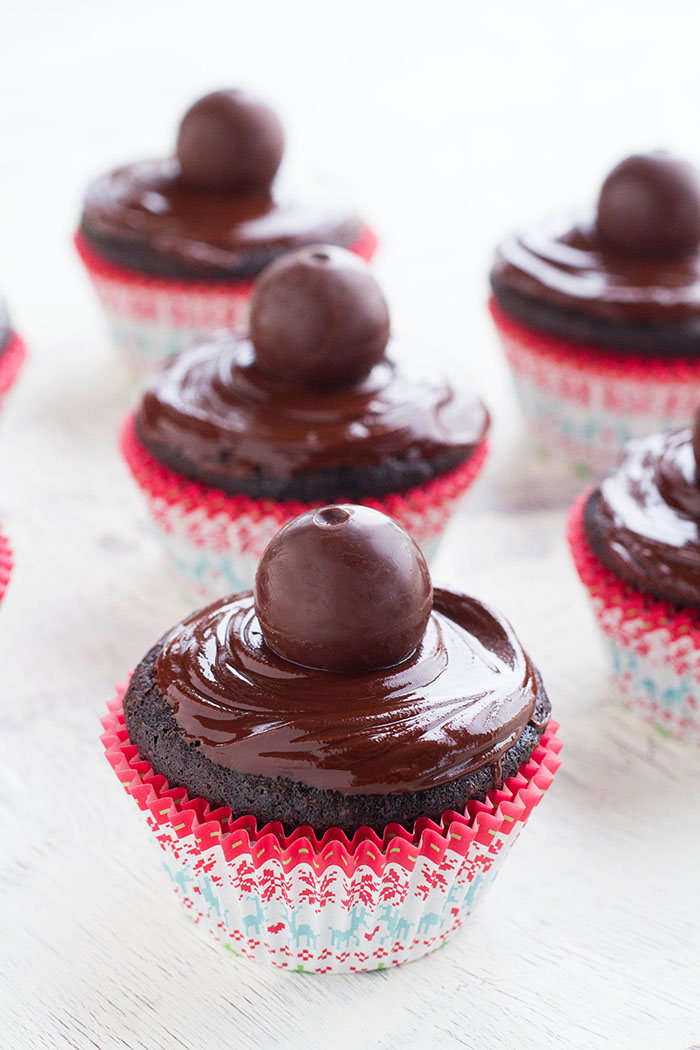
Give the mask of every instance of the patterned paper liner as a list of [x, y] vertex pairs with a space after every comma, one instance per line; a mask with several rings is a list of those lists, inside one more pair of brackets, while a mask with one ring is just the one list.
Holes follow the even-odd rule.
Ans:
[[622, 580], [599, 561], [589, 546], [584, 527], [583, 510], [591, 489], [578, 498], [570, 511], [567, 534], [576, 569], [590, 596], [595, 616], [608, 647], [612, 665], [612, 676], [624, 702], [663, 735], [700, 745], [700, 614], [693, 608], [681, 609], [637, 590]]
[[397, 824], [388, 825], [382, 840], [368, 827], [357, 832], [351, 842], [339, 828], [329, 829], [319, 841], [310, 827], [299, 827], [287, 835], [279, 823], [257, 828], [254, 816], [231, 820], [230, 809], [212, 810], [203, 799], [189, 800], [185, 788], [171, 788], [164, 777], [157, 775], [130, 742], [124, 722], [121, 687], [103, 719], [105, 754], [126, 791], [136, 802], [160, 849], [161, 862], [187, 915], [217, 941], [237, 954], [281, 967], [325, 973], [354, 972], [397, 965], [420, 957], [439, 947], [467, 919], [493, 879], [535, 806], [549, 787], [560, 763], [557, 724], [551, 720], [534, 754], [501, 789], [490, 792], [485, 803], [470, 802], [463, 814], [445, 812], [440, 825], [422, 818], [411, 832]]
[[12, 551], [9, 542], [0, 530], [0, 603], [1, 603], [8, 586], [12, 569], [13, 561]]
[[[95, 251], [78, 230], [74, 239], [75, 246], [87, 270], [105, 314], [116, 347], [130, 369], [140, 374], [151, 372], [164, 360], [217, 329], [236, 327], [247, 319], [248, 305], [253, 284], [252, 280], [220, 281], [201, 281], [158, 278], [125, 269], [106, 260]], [[364, 228], [358, 240], [350, 246], [350, 250], [368, 260], [373, 256], [378, 240], [370, 228]]]
[[[134, 429], [133, 416], [128, 416], [121, 433], [121, 450], [131, 471], [142, 491], [171, 563], [180, 579], [200, 597], [206, 598], [246, 589], [252, 585], [258, 562], [268, 542], [284, 523], [314, 505], [295, 501], [279, 502], [229, 495], [222, 491], [185, 478], [159, 463], [139, 441]], [[488, 453], [488, 443], [484, 438], [466, 462], [454, 470], [406, 492], [360, 501], [395, 518], [411, 533], [428, 558], [434, 554], [440, 538], [459, 499], [481, 471]]]
[[542, 449], [569, 463], [577, 474], [600, 477], [614, 469], [628, 440], [687, 424], [696, 413], [700, 386], [700, 361], [638, 357], [612, 353], [552, 337], [527, 328], [511, 319], [491, 299], [489, 306], [513, 374], [519, 400], [532, 434]]
[[15, 333], [11, 333], [6, 344], [0, 351], [0, 408], [2, 405], [5, 397], [15, 382], [27, 357], [27, 351], [24, 341]]

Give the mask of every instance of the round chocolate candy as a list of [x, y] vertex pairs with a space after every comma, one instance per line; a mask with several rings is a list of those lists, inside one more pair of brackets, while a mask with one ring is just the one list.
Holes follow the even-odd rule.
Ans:
[[379, 286], [365, 262], [342, 248], [324, 245], [305, 248], [286, 254], [266, 269], [255, 285], [250, 307], [250, 329], [258, 368], [282, 381], [310, 389], [348, 385], [364, 377], [383, 356], [388, 341], [390, 327], [387, 303]]
[[302, 666], [334, 672], [359, 673], [394, 666], [410, 657], [422, 641], [432, 606], [432, 586], [425, 558], [407, 532], [397, 522], [374, 509], [343, 503], [308, 511], [289, 522], [274, 536], [263, 553], [256, 573], [254, 596], [257, 617], [267, 645], [281, 658]]
[[654, 259], [677, 259], [695, 251], [700, 244], [700, 173], [689, 163], [662, 151], [630, 156], [617, 165], [603, 183], [598, 201], [597, 226], [604, 247], [631, 257]]
[[221, 90], [209, 94], [196, 101], [183, 117], [179, 128], [176, 151], [183, 179], [201, 188], [216, 191], [246, 193], [267, 191], [280, 165], [284, 147], [284, 133], [278, 117], [266, 103], [240, 90]]

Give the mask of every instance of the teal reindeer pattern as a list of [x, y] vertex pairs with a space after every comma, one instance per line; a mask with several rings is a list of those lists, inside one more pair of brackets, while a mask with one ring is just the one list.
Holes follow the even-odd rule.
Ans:
[[348, 947], [351, 941], [357, 946], [360, 939], [360, 929], [369, 930], [368, 915], [367, 909], [363, 906], [356, 907], [351, 910], [351, 921], [349, 926], [344, 929], [331, 928], [331, 945], [334, 947]]
[[298, 912], [284, 907], [282, 913], [286, 922], [292, 939], [297, 948], [301, 946], [303, 941], [304, 946], [308, 948], [312, 942], [314, 950], [317, 944], [318, 934], [309, 923], [298, 924]]
[[199, 886], [202, 896], [210, 911], [215, 911], [217, 916], [221, 919], [221, 909], [218, 894], [214, 893], [215, 885], [209, 876], [205, 876], [202, 880]]
[[258, 896], [246, 897], [247, 900], [253, 900], [255, 905], [255, 911], [247, 914], [243, 917], [243, 924], [245, 936], [249, 938], [251, 929], [253, 929], [257, 937], [265, 920], [265, 916]]

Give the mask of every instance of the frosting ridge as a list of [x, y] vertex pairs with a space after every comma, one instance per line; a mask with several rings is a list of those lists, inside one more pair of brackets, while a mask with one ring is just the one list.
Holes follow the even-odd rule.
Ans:
[[592, 516], [591, 536], [596, 553], [611, 570], [637, 588], [678, 605], [700, 606], [700, 478], [693, 451], [691, 427], [664, 434], [656, 434], [643, 440], [629, 443], [619, 469], [601, 484], [597, 508]]
[[582, 311], [610, 321], [669, 322], [699, 317], [700, 313], [700, 253], [694, 252], [680, 259], [648, 260], [630, 257], [603, 248], [592, 210], [553, 218], [506, 240], [498, 249], [491, 277], [495, 292], [501, 287], [565, 310]]
[[[231, 492], [245, 491], [245, 485], [261, 478], [291, 479], [316, 471], [319, 475], [352, 466], [366, 470], [392, 459], [439, 461], [449, 455], [452, 466], [466, 459], [483, 437], [488, 426], [488, 412], [472, 390], [456, 390], [442, 377], [432, 377], [402, 354], [400, 367], [395, 356], [396, 340], [390, 341], [388, 357], [377, 364], [364, 379], [343, 388], [317, 391], [292, 388], [262, 373], [256, 366], [252, 344], [245, 335], [224, 334], [183, 352], [153, 379], [144, 394], [135, 421], [140, 440], [159, 459], [177, 454], [173, 469]], [[324, 502], [336, 498], [326, 478]]]
[[299, 179], [283, 167], [270, 189], [244, 194], [195, 187], [180, 175], [179, 162], [174, 158], [133, 163], [113, 170], [95, 179], [87, 189], [81, 221], [82, 232], [93, 248], [118, 265], [157, 276], [208, 279], [253, 277], [282, 252], [299, 246], [321, 242], [350, 246], [360, 235], [364, 227], [344, 192], [332, 183], [317, 176]]
[[486, 606], [467, 596], [436, 588], [433, 610], [424, 639], [414, 655], [398, 666], [374, 672], [346, 674], [310, 670], [277, 657], [264, 642], [250, 592], [220, 601], [186, 619], [166, 639], [157, 661], [158, 683], [180, 727], [213, 761], [238, 771], [292, 779], [320, 788], [354, 794], [409, 792], [433, 787], [491, 764], [497, 765], [505, 752], [517, 741], [534, 712], [537, 696], [535, 672], [508, 623]]

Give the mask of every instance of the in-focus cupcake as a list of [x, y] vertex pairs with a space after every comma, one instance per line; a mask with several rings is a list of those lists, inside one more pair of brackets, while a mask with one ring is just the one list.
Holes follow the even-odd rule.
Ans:
[[230, 949], [276, 965], [323, 972], [360, 971], [412, 960], [439, 946], [470, 915], [556, 771], [560, 746], [542, 681], [506, 620], [473, 597], [433, 587], [423, 555], [405, 531], [388, 517], [369, 508], [345, 504], [310, 511], [288, 523], [265, 549], [253, 590], [225, 598], [193, 614], [164, 637], [144, 657], [104, 718], [106, 754], [125, 789], [136, 801], [162, 851], [161, 859], [189, 916]]
[[695, 411], [700, 371], [700, 175], [690, 164], [662, 152], [628, 157], [612, 171], [603, 184], [596, 207], [546, 222], [525, 234], [513, 236], [499, 247], [491, 274], [491, 312], [501, 336], [527, 421], [541, 447], [570, 462], [579, 471], [602, 475], [616, 466], [627, 440], [683, 425]]
[[174, 157], [122, 166], [96, 179], [87, 190], [76, 244], [107, 316], [114, 342], [136, 371], [147, 370], [207, 333], [234, 325], [245, 319], [253, 278], [284, 252], [321, 241], [345, 247], [369, 259], [377, 242], [340, 187], [320, 177], [296, 172], [283, 163], [284, 134], [276, 114], [263, 102], [240, 90], [223, 90], [202, 97], [187, 111], [180, 124]]
[[12, 551], [8, 539], [0, 529], [0, 601], [1, 603], [9, 583], [12, 567]]
[[187, 584], [212, 597], [251, 586], [261, 552], [280, 526], [309, 507], [344, 500], [375, 506], [400, 521], [430, 556], [459, 498], [484, 464], [489, 413], [471, 387], [463, 381], [457, 389], [436, 371], [433, 357], [410, 355], [401, 339], [390, 336], [387, 302], [366, 263], [342, 249], [318, 245], [291, 253], [274, 263], [257, 282], [252, 301], [249, 331], [221, 334], [181, 353], [152, 379], [134, 416], [128, 418], [122, 433], [123, 454], [146, 499], [176, 570]]
[[0, 299], [0, 409], [5, 398], [18, 377], [27, 355], [26, 347], [22, 339], [13, 329], [4, 303]]
[[593, 491], [583, 495], [572, 508], [569, 523], [569, 539], [577, 570], [590, 595], [596, 617], [610, 650], [613, 678], [626, 703], [666, 734], [700, 744], [700, 468], [700, 414], [694, 425], [631, 442], [618, 469]]

